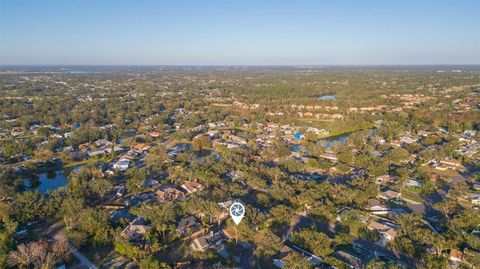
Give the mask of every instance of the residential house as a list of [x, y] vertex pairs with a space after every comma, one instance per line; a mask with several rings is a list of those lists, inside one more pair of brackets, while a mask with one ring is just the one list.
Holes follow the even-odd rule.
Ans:
[[353, 250], [347, 251], [341, 250], [337, 250], [333, 255], [333, 257], [344, 262], [349, 268], [356, 269], [361, 268], [365, 268], [365, 267], [368, 262], [369, 258], [368, 254], [367, 256], [359, 253]]
[[380, 191], [377, 197], [385, 200], [396, 199], [400, 198], [401, 194], [401, 193], [394, 191], [390, 190], [386, 190], [384, 191]]
[[150, 147], [151, 146], [145, 143], [139, 143], [133, 146], [133, 150], [138, 153], [143, 153], [148, 151]]
[[381, 221], [373, 220], [368, 222], [367, 228], [370, 230], [375, 230], [381, 234], [382, 235], [382, 239], [378, 242], [376, 243], [382, 246], [385, 246], [387, 241], [391, 241], [392, 240], [396, 237], [397, 233], [397, 227], [395, 224], [385, 221]]
[[209, 137], [213, 137], [218, 136], [216, 135], [220, 132], [217, 130], [211, 130], [207, 132], [207, 134]]
[[130, 240], [136, 240], [134, 241], [140, 240], [143, 236], [151, 227], [147, 225], [145, 225], [143, 220], [140, 218], [138, 218], [133, 221], [122, 231], [121, 235], [129, 239]]
[[111, 147], [112, 144], [113, 143], [105, 139], [100, 139], [94, 142], [94, 143], [97, 148], [102, 148]]
[[211, 230], [210, 232], [204, 235], [193, 240], [191, 247], [194, 251], [198, 251], [203, 252], [209, 248], [215, 246], [219, 246], [222, 242], [223, 237], [222, 236], [219, 232], [215, 233]]
[[464, 253], [460, 251], [455, 249], [451, 249], [450, 252], [449, 259], [450, 261], [460, 263], [464, 261]]
[[115, 186], [112, 191], [113, 196], [116, 197], [121, 197], [125, 195], [126, 194], [126, 190], [125, 186], [121, 185], [122, 186]]
[[475, 137], [476, 133], [476, 131], [472, 130], [465, 130], [463, 134], [464, 137]]
[[393, 146], [399, 148], [397, 147], [401, 147], [402, 143], [400, 140], [394, 140], [396, 141], [392, 141], [390, 144]]
[[142, 193], [138, 193], [128, 197], [129, 198], [125, 197], [123, 200], [126, 206], [133, 206], [138, 207], [142, 204], [155, 199], [156, 198], [156, 194], [153, 192], [144, 192]]
[[191, 144], [187, 144], [183, 143], [185, 144], [177, 144], [176, 146], [172, 147], [167, 150], [167, 154], [171, 156], [175, 156], [184, 151], [190, 148], [191, 148]]
[[78, 147], [80, 151], [81, 150], [85, 151], [90, 149], [91, 147], [92, 149], [92, 145], [89, 143], [82, 143], [84, 144], [80, 144]]
[[480, 184], [479, 183], [475, 183], [474, 185], [473, 183], [473, 189], [477, 191], [480, 191]]
[[406, 181], [403, 185], [407, 187], [421, 188], [421, 183], [415, 180], [410, 179]]
[[471, 197], [471, 203], [474, 204], [480, 204], [480, 194], [473, 194]]
[[201, 227], [201, 223], [193, 216], [188, 216], [190, 217], [182, 218], [177, 226], [176, 231], [178, 233], [182, 235], [183, 236], [185, 236], [194, 232], [198, 231]]
[[130, 130], [126, 130], [124, 133], [125, 136], [133, 136], [137, 134], [137, 131], [133, 129], [128, 129]]
[[131, 221], [133, 217], [128, 211], [128, 209], [124, 208], [121, 209], [112, 211], [111, 213], [110, 211], [110, 219], [115, 223], [119, 223], [121, 219], [125, 219], [126, 220]]
[[334, 162], [338, 161], [338, 159], [333, 152], [329, 151], [326, 151], [326, 152], [320, 155], [319, 157], [326, 159], [327, 159]]
[[434, 172], [431, 172], [429, 176], [430, 180], [434, 182], [437, 182], [441, 177], [440, 175]]
[[61, 151], [66, 152], [74, 152], [74, 150], [73, 146], [68, 146], [61, 148], [60, 152]]
[[214, 217], [215, 221], [218, 223], [226, 219], [230, 216], [230, 214], [229, 210], [234, 201], [231, 199], [228, 200], [224, 202], [218, 203], [221, 209]]
[[236, 181], [240, 180], [243, 176], [243, 172], [236, 170], [237, 171], [232, 171], [225, 174], [224, 179], [232, 181]]
[[170, 202], [178, 198], [182, 198], [184, 194], [184, 193], [174, 188], [167, 187], [167, 188], [160, 189], [155, 192], [157, 199], [161, 202]]
[[378, 215], [384, 215], [389, 213], [390, 209], [390, 207], [389, 206], [382, 203], [378, 200], [374, 198], [370, 198], [372, 199], [368, 199], [368, 201], [367, 205], [365, 209], [371, 212], [371, 214]]
[[125, 171], [129, 168], [130, 164], [130, 160], [126, 159], [120, 159], [120, 160], [112, 164], [113, 169], [117, 170], [118, 171]]
[[414, 143], [418, 140], [416, 140], [408, 136], [403, 136], [400, 140], [401, 143], [410, 144]]
[[204, 186], [199, 183], [194, 181], [186, 181], [180, 186], [188, 193], [194, 193], [198, 191], [203, 190]]
[[23, 132], [22, 128], [18, 127], [16, 127], [11, 130], [11, 135], [14, 136], [20, 136], [24, 134], [24, 130]]
[[156, 138], [160, 136], [160, 133], [157, 131], [152, 131], [149, 135], [152, 137]]
[[148, 187], [150, 188], [155, 186], [159, 184], [160, 183], [156, 180], [152, 178], [146, 178], [144, 181], [143, 186]]
[[61, 135], [56, 133], [51, 135], [50, 136], [50, 137], [57, 138], [57, 139], [61, 139], [64, 137]]
[[88, 152], [88, 156], [91, 157], [100, 157], [109, 153], [112, 150], [108, 151], [110, 150], [96, 150], [98, 151], [94, 151]]
[[307, 130], [307, 132], [310, 132], [320, 136], [327, 135], [329, 134], [329, 131], [324, 129], [320, 129], [312, 127], [308, 127]]
[[449, 159], [447, 158], [440, 161], [440, 165], [443, 167], [446, 167], [448, 169], [455, 170], [463, 167], [460, 161], [453, 159]]
[[237, 234], [236, 229], [232, 228], [226, 228], [222, 229], [222, 234], [228, 239], [237, 239]]
[[389, 175], [383, 175], [381, 176], [380, 176], [375, 179], [375, 183], [379, 185], [384, 185], [391, 182], [392, 180], [393, 182], [393, 177]]
[[370, 257], [381, 258], [386, 261], [390, 263], [391, 262], [400, 266], [404, 268], [414, 268], [412, 259], [407, 256], [394, 252], [386, 248], [379, 245], [366, 240], [360, 239], [354, 239], [352, 244], [354, 250], [364, 255], [368, 255]]
[[444, 171], [451, 168], [451, 167], [445, 164], [437, 164], [433, 167], [435, 167], [435, 169], [442, 171]]

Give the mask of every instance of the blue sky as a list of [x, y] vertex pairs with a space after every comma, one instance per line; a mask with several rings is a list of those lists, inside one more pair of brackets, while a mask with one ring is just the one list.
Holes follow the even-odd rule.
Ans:
[[316, 0], [240, 0], [236, 1], [218, 0], [95, 0], [0, 0], [0, 64], [170, 64], [174, 65], [191, 64], [199, 65], [246, 64], [291, 64], [295, 65], [308, 64], [480, 64], [480, 0], [332, 0], [328, 1]]

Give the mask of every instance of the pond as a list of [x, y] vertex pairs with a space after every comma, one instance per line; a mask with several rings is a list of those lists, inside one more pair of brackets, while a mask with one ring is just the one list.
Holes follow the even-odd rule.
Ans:
[[[56, 170], [47, 172], [39, 173], [31, 178], [27, 178], [23, 180], [24, 185], [28, 191], [33, 188], [41, 194], [45, 194], [49, 190], [54, 190], [58, 188], [66, 186], [68, 183], [67, 177], [70, 172], [79, 170], [78, 166], [68, 170]], [[34, 185], [37, 185], [36, 189]]]
[[317, 98], [320, 100], [327, 101], [336, 100], [336, 95], [334, 94], [325, 94], [327, 95], [323, 95]]
[[[319, 140], [318, 143], [323, 145], [324, 147], [328, 149], [334, 145], [337, 144], [343, 144], [352, 133], [355, 133], [353, 132], [350, 132], [343, 134], [329, 137], [322, 139]], [[375, 133], [377, 129], [375, 128], [373, 128], [369, 130], [368, 135], [369, 137], [375, 134]], [[354, 131], [357, 132], [359, 131]]]
[[326, 148], [328, 149], [334, 145], [337, 144], [343, 144], [351, 134], [351, 133], [352, 132], [340, 135], [328, 137], [324, 139], [320, 139], [319, 142], [321, 144]]
[[291, 150], [295, 152], [297, 152], [301, 151], [301, 145], [295, 145], [291, 147]]

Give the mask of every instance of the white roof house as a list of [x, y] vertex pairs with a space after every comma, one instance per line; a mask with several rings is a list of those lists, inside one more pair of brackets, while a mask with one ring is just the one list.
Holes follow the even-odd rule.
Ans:
[[473, 195], [471, 199], [471, 203], [476, 204], [480, 204], [480, 195], [476, 194], [477, 195]]
[[408, 180], [404, 183], [404, 186], [413, 187], [421, 188], [420, 187], [422, 186], [421, 183], [415, 180], [410, 180], [412, 179]]
[[112, 166], [115, 170], [124, 171], [128, 169], [130, 165], [130, 160], [126, 159], [120, 159], [120, 160], [112, 164]]

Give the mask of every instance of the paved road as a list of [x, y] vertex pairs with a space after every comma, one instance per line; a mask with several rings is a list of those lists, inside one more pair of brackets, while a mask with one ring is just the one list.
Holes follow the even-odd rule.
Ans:
[[65, 227], [62, 221], [59, 221], [54, 224], [47, 229], [48, 230], [43, 233], [46, 235], [58, 241], [66, 241], [69, 249], [73, 256], [75, 256], [80, 262], [82, 266], [87, 268], [90, 269], [98, 269], [90, 260], [78, 251], [78, 249], [73, 246], [67, 239], [65, 235]]

